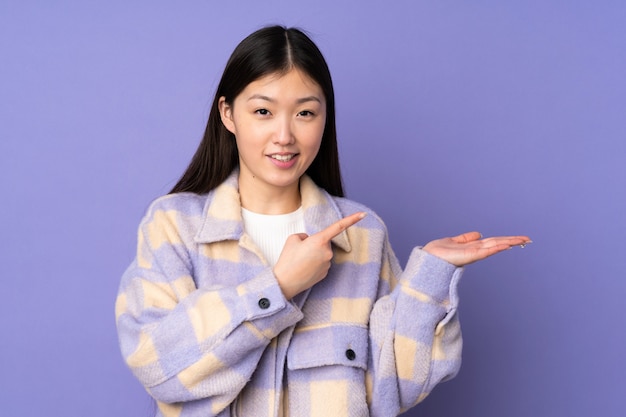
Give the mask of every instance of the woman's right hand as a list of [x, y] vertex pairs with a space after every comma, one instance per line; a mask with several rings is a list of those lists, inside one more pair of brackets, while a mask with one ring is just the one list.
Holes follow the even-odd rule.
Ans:
[[326, 277], [331, 264], [333, 253], [331, 245], [332, 239], [365, 217], [366, 212], [357, 212], [340, 220], [321, 231], [311, 236], [304, 233], [295, 234], [288, 237], [278, 260], [273, 269], [275, 275], [283, 293], [288, 300], [292, 298], [299, 293], [311, 287]]

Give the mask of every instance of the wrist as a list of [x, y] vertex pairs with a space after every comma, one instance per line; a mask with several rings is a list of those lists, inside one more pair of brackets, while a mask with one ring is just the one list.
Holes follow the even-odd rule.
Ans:
[[284, 296], [287, 300], [291, 300], [293, 297], [299, 293], [293, 286], [288, 284], [288, 283], [284, 278], [284, 276], [280, 269], [275, 266], [272, 271], [281, 290]]

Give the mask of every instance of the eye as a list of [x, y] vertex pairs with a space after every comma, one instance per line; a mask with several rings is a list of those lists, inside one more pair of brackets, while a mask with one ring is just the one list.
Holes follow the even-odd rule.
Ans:
[[269, 110], [263, 108], [255, 110], [255, 113], [260, 114], [258, 115], [266, 116], [270, 114]]
[[314, 116], [314, 113], [308, 110], [304, 110], [300, 112], [299, 111], [298, 115], [304, 117], [309, 117]]

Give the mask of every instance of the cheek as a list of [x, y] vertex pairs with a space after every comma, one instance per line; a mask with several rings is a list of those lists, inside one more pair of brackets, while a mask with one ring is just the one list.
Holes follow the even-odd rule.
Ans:
[[312, 160], [318, 152], [321, 145], [321, 134], [319, 135], [312, 135], [307, 137], [305, 141], [301, 141], [301, 151], [305, 148]]
[[251, 139], [241, 132], [235, 138], [238, 151], [239, 157], [245, 159], [249, 158], [254, 154], [257, 147]]
[[324, 134], [325, 129], [323, 124], [317, 133], [315, 143], [314, 145], [317, 153], [320, 147], [322, 142], [322, 138]]
[[236, 143], [240, 153], [250, 153], [261, 148], [264, 142], [264, 136], [263, 131], [249, 124], [242, 123], [237, 126], [237, 134], [235, 135]]
[[321, 123], [310, 127], [307, 133], [307, 139], [306, 137], [307, 146], [309, 149], [317, 151], [320, 147], [324, 131], [325, 123]]

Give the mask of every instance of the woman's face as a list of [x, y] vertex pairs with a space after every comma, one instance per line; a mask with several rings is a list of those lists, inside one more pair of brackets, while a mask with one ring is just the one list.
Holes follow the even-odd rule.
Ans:
[[300, 70], [293, 69], [284, 74], [274, 74], [263, 77], [249, 84], [234, 100], [229, 106], [223, 96], [220, 100], [220, 114], [225, 127], [235, 135], [239, 154], [240, 174], [240, 185], [244, 180], [249, 184], [255, 184], [255, 190], [262, 190], [258, 187], [263, 187], [269, 191], [297, 189], [300, 178], [312, 163], [319, 150], [326, 121], [326, 103], [322, 90], [317, 83]]

